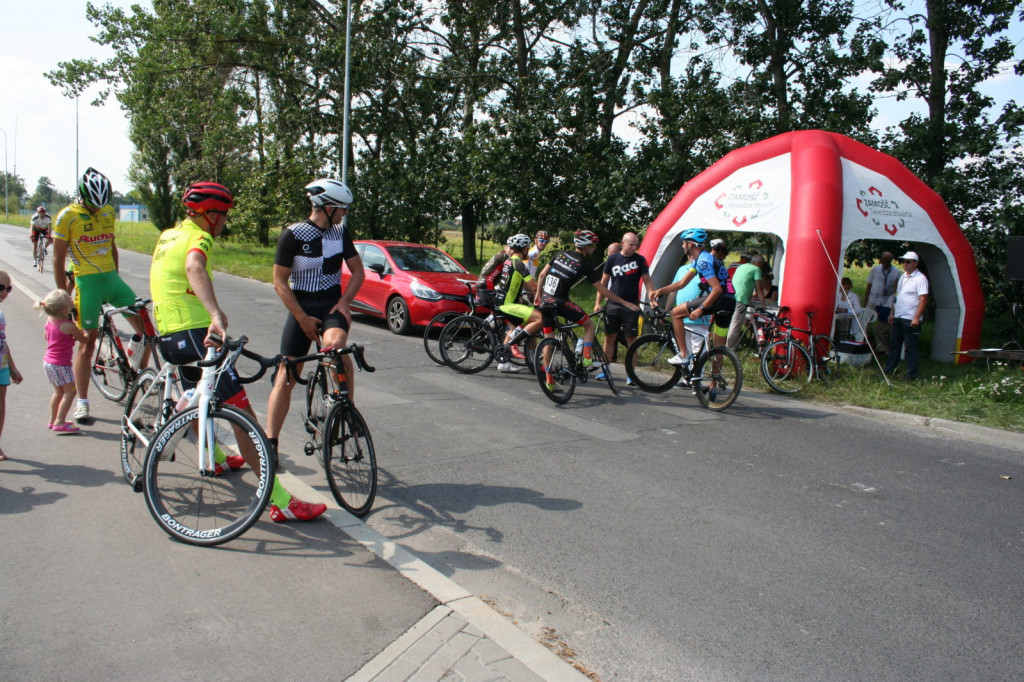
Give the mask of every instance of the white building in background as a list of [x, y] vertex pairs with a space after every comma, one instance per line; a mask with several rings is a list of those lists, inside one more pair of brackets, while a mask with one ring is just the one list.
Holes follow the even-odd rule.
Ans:
[[144, 222], [149, 220], [148, 211], [145, 206], [138, 204], [132, 204], [130, 205], [119, 205], [119, 220], [123, 222]]

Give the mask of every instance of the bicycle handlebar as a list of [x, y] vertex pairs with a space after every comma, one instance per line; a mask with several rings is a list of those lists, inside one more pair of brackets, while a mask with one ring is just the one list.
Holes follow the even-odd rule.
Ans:
[[151, 301], [151, 299], [147, 299], [137, 298], [135, 302], [127, 306], [123, 306], [118, 308], [110, 308], [102, 312], [103, 316], [110, 317], [117, 314], [129, 313], [136, 313], [147, 306]]
[[311, 360], [319, 360], [330, 357], [335, 358], [350, 354], [352, 355], [358, 368], [362, 371], [372, 373], [376, 371], [374, 366], [370, 366], [365, 360], [364, 353], [365, 347], [354, 343], [342, 349], [325, 349], [312, 354], [290, 359], [279, 356], [277, 361], [286, 365], [287, 370], [298, 384], [306, 385], [308, 381], [301, 378], [295, 370], [295, 366]]

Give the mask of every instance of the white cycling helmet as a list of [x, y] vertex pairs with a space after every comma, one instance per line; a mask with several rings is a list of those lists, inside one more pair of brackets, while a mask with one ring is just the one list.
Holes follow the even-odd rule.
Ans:
[[97, 209], [101, 208], [107, 204], [111, 195], [111, 184], [108, 178], [94, 168], [90, 167], [85, 171], [80, 180], [78, 188], [79, 196], [85, 204]]
[[313, 205], [319, 207], [325, 207], [329, 206], [347, 208], [353, 201], [353, 195], [347, 186], [340, 181], [328, 178], [320, 178], [307, 185], [305, 189]]
[[574, 233], [574, 245], [577, 247], [583, 247], [597, 244], [598, 240], [597, 234], [590, 230], [584, 229]]
[[509, 237], [506, 244], [510, 247], [517, 250], [522, 250], [527, 248], [530, 246], [531, 240], [529, 236], [520, 233]]

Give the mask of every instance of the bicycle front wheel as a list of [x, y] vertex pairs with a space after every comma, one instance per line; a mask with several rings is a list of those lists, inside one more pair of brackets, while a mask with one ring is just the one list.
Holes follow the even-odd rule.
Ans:
[[93, 383], [102, 394], [111, 401], [118, 402], [124, 399], [133, 380], [133, 373], [128, 366], [126, 361], [122, 360], [114, 341], [113, 332], [109, 330], [103, 330], [98, 336], [96, 344], [96, 352], [92, 365], [90, 376]]
[[44, 265], [46, 256], [45, 253], [45, 243], [43, 239], [38, 239], [35, 248], [35, 257], [37, 269], [40, 273], [44, 272]]
[[156, 371], [147, 368], [141, 372], [129, 391], [122, 420], [121, 441], [121, 464], [124, 477], [136, 492], [142, 492], [142, 487], [145, 453], [153, 435], [163, 423], [163, 380], [158, 378]]
[[426, 353], [431, 360], [440, 365], [444, 365], [445, 361], [441, 355], [439, 345], [441, 331], [448, 322], [464, 314], [453, 310], [437, 314], [425, 328], [423, 340]]
[[466, 374], [478, 373], [490, 365], [493, 359], [495, 343], [494, 335], [482, 319], [469, 315], [465, 315], [452, 320], [442, 330], [439, 342], [440, 353], [446, 365], [458, 372]]
[[210, 410], [206, 426], [209, 439], [213, 442], [215, 451], [226, 456], [242, 455], [248, 464], [239, 469], [219, 476], [200, 469], [196, 426], [202, 427], [199, 407], [179, 412], [155, 434], [146, 458], [144, 474], [144, 491], [147, 507], [159, 526], [174, 539], [190, 544], [208, 546], [224, 543], [240, 536], [254, 524], [269, 502], [275, 474], [275, 465], [262, 427], [246, 412], [224, 404]]
[[[551, 400], [560, 404], [567, 403], [571, 398], [575, 389], [577, 377], [574, 350], [563, 344], [558, 337], [544, 338], [538, 346], [535, 357], [536, 373], [543, 393]], [[545, 368], [544, 357], [550, 351], [550, 359]], [[547, 382], [550, 375], [551, 383]]]
[[625, 369], [630, 379], [643, 390], [649, 392], [664, 392], [675, 386], [683, 375], [681, 367], [667, 363], [676, 353], [670, 334], [652, 333], [638, 337], [628, 348], [625, 357]]
[[838, 378], [840, 369], [840, 358], [833, 340], [828, 335], [816, 335], [813, 339], [815, 352], [816, 370], [816, 378], [826, 383], [830, 383]]
[[331, 403], [330, 390], [325, 368], [319, 365], [307, 375], [306, 394], [306, 431], [312, 436], [312, 440], [320, 465], [324, 466], [324, 460], [322, 448], [322, 436], [325, 422]]
[[592, 360], [600, 366], [600, 371], [614, 396], [618, 396], [619, 393], [615, 385], [610, 366], [610, 362], [602, 347], [599, 343], [595, 342], [592, 347]]
[[359, 518], [369, 513], [375, 498], [377, 486], [377, 468], [374, 448], [369, 430], [362, 416], [354, 405], [339, 402], [334, 405], [327, 419], [323, 449], [326, 475], [332, 494], [340, 506]]
[[791, 394], [801, 391], [809, 382], [813, 376], [810, 357], [806, 350], [793, 340], [780, 340], [769, 345], [762, 356], [761, 367], [761, 373], [771, 388], [778, 393]]
[[706, 408], [716, 411], [724, 410], [733, 404], [739, 395], [742, 386], [743, 374], [742, 365], [735, 353], [725, 346], [716, 346], [699, 358], [693, 372], [692, 383], [695, 388], [699, 402]]

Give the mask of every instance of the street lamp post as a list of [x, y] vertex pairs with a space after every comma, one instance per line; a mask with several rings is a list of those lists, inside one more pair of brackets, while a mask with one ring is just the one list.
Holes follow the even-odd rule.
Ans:
[[9, 201], [8, 181], [9, 181], [7, 170], [7, 149], [8, 145], [7, 140], [7, 135], [4, 130], [0, 129], [0, 133], [3, 133], [4, 139], [4, 193], [5, 215], [5, 219], [9, 219], [8, 201]]

